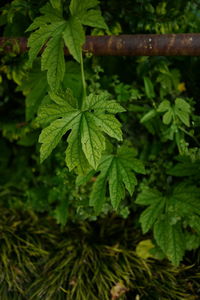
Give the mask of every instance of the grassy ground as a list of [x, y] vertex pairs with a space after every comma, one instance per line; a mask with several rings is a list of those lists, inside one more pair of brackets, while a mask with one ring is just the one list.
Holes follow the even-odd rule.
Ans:
[[161, 261], [152, 259], [145, 260], [137, 256], [135, 250], [136, 246], [141, 239], [140, 232], [134, 228], [130, 218], [125, 220], [110, 216], [97, 222], [81, 222], [77, 224], [70, 224], [61, 230], [52, 219], [42, 215], [38, 216], [29, 212], [24, 213], [8, 210], [1, 208], [0, 231], [0, 299], [5, 300], [39, 299], [46, 300], [91, 300], [140, 299], [144, 300], [185, 299], [200, 299], [200, 269], [198, 252], [190, 254], [190, 259], [186, 258], [184, 263], [177, 269], [165, 260]]

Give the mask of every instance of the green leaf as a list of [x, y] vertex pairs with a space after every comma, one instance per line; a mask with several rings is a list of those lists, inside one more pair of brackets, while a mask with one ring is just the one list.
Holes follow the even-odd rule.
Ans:
[[78, 0], [71, 0], [69, 8], [70, 8], [71, 15], [74, 16], [74, 15], [79, 16], [86, 12], [89, 9], [93, 8], [98, 5], [99, 1], [97, 0], [82, 0], [81, 2]]
[[92, 179], [92, 178], [95, 174], [95, 171], [94, 170], [90, 170], [87, 174], [82, 175], [78, 175], [76, 179], [76, 185], [79, 186], [85, 184]]
[[150, 120], [156, 116], [157, 114], [156, 110], [154, 109], [152, 109], [146, 113], [140, 120], [140, 123], [144, 123]]
[[151, 189], [147, 187], [144, 187], [141, 192], [138, 196], [135, 202], [140, 205], [151, 205], [143, 211], [140, 217], [139, 221], [141, 224], [143, 233], [144, 233], [148, 232], [160, 215], [163, 212], [166, 199], [163, 196], [159, 191]]
[[60, 202], [57, 206], [54, 212], [56, 220], [57, 220], [57, 223], [62, 225], [63, 227], [66, 224], [68, 216], [68, 208], [69, 202], [67, 197], [63, 197]]
[[170, 260], [171, 260], [174, 265], [178, 266], [183, 257], [185, 249], [185, 238], [179, 223], [174, 224], [176, 225], [171, 225], [170, 220], [170, 218], [166, 215], [157, 220], [154, 226], [154, 236], [157, 243], [169, 259]]
[[148, 232], [156, 221], [163, 211], [164, 205], [164, 201], [159, 202], [161, 203], [157, 203], [153, 204], [144, 210], [140, 216], [139, 222], [140, 222], [142, 227], [142, 231], [144, 234]]
[[168, 100], [165, 100], [161, 102], [157, 109], [157, 112], [165, 112], [165, 114], [164, 114], [162, 119], [164, 124], [167, 125], [168, 125], [172, 122], [174, 114], [174, 112], [173, 108]]
[[[55, 28], [54, 24], [52, 25], [44, 25], [36, 31], [30, 35], [27, 45], [30, 49], [29, 50], [29, 57], [28, 66], [31, 67], [33, 62], [44, 45], [54, 32]], [[56, 27], [57, 29], [57, 26]]]
[[200, 235], [200, 216], [194, 215], [194, 214], [190, 216], [189, 215], [189, 219], [188, 222], [189, 226], [193, 229]]
[[83, 43], [84, 45], [85, 40], [85, 36], [81, 22], [78, 18], [72, 17], [67, 21], [67, 25], [64, 31], [63, 32], [63, 37], [65, 44], [68, 48], [70, 52], [74, 58], [76, 60], [80, 63], [82, 48]]
[[68, 88], [72, 90], [74, 96], [79, 99], [81, 97], [82, 93], [82, 83], [80, 69], [80, 65], [77, 63], [73, 61], [67, 61], [66, 64], [65, 69], [66, 69], [63, 81], [63, 88], [66, 89]]
[[189, 161], [182, 162], [177, 164], [173, 167], [167, 171], [167, 174], [174, 176], [182, 177], [185, 176], [199, 176], [200, 174], [200, 161], [195, 162]]
[[81, 17], [81, 23], [84, 25], [93, 27], [98, 28], [104, 29], [108, 29], [108, 28], [101, 14], [100, 10], [97, 10], [91, 9]]
[[34, 118], [34, 117], [37, 112], [40, 105], [43, 101], [44, 97], [47, 93], [48, 89], [48, 84], [46, 78], [46, 72], [42, 72], [36, 67], [35, 67], [28, 73], [28, 77], [24, 79], [22, 85], [17, 88], [18, 91], [22, 91], [23, 93], [26, 97], [25, 101], [26, 103], [26, 120], [28, 121]]
[[92, 114], [89, 112], [85, 112], [87, 113], [82, 114], [81, 125], [81, 140], [83, 152], [85, 153], [87, 159], [93, 168], [96, 169], [98, 165], [99, 161], [101, 157], [101, 154], [105, 148], [105, 138], [101, 132], [99, 124], [95, 122], [94, 118], [92, 118]]
[[151, 189], [148, 187], [144, 187], [142, 190], [142, 191], [138, 196], [136, 200], [136, 203], [140, 205], [152, 205], [157, 204], [157, 205], [163, 200], [163, 196], [159, 191]]
[[193, 234], [190, 232], [186, 232], [185, 235], [186, 246], [186, 250], [190, 250], [189, 251], [199, 248], [200, 244], [200, 236], [195, 234]]
[[173, 117], [173, 112], [174, 111], [170, 110], [164, 114], [163, 117], [163, 122], [165, 125], [169, 125], [172, 121]]
[[[114, 209], [118, 208], [121, 200], [125, 197], [125, 187], [131, 196], [133, 194], [134, 188], [137, 183], [137, 181], [134, 173], [135, 169], [135, 164], [139, 162], [134, 157], [130, 159], [133, 153], [132, 149], [125, 146], [121, 146], [118, 150], [117, 155], [108, 155], [104, 156], [101, 161], [97, 170], [101, 172], [93, 186], [92, 192], [90, 198], [90, 205], [94, 206], [95, 210], [100, 211], [105, 201], [106, 193], [106, 184], [108, 181], [109, 187], [109, 191], [112, 205]], [[137, 170], [144, 172], [144, 166], [139, 168], [136, 167]]]
[[170, 109], [171, 108], [171, 104], [170, 103], [168, 100], [165, 100], [161, 102], [157, 109], [158, 112], [164, 112]]
[[[44, 15], [42, 16], [36, 17], [31, 25], [27, 28], [26, 32], [31, 31], [32, 31], [49, 23], [63, 21], [62, 11], [61, 8], [57, 9], [54, 8], [52, 4], [48, 3], [46, 3], [40, 10], [40, 12]], [[54, 0], [54, 2], [56, 1], [57, 3], [57, 5], [60, 1]]]
[[[106, 194], [107, 175], [107, 172], [103, 175], [98, 177], [93, 187], [92, 191], [90, 195], [90, 205], [94, 207], [96, 213], [100, 213], [105, 202], [106, 198], [105, 194]], [[106, 171], [110, 170], [108, 166]], [[108, 162], [111, 163], [112, 163], [112, 159]]]
[[75, 168], [77, 168], [77, 173], [80, 174], [85, 174], [89, 168], [89, 164], [83, 151], [82, 146], [81, 139], [79, 138], [80, 136], [80, 131], [81, 125], [79, 122], [78, 126], [75, 127], [77, 128], [73, 128], [73, 132], [71, 132], [67, 140], [68, 142], [68, 146], [66, 152], [66, 158], [65, 160], [68, 167], [70, 171], [74, 169]]
[[175, 207], [175, 208], [179, 215], [188, 216], [186, 215], [192, 214], [196, 214], [200, 215], [200, 188], [195, 187], [197, 186], [191, 185], [180, 184], [174, 189], [173, 193], [171, 197], [171, 201]]
[[[121, 141], [122, 135], [119, 122], [112, 114], [105, 111], [106, 107], [110, 108], [109, 103], [105, 97], [105, 93], [101, 98], [103, 106], [101, 110], [93, 104], [96, 103], [95, 97], [93, 94], [93, 102], [91, 102], [91, 95], [86, 100], [86, 105], [87, 109], [82, 110], [78, 109], [72, 96], [69, 92], [58, 94], [50, 93], [50, 96], [55, 103], [41, 107], [38, 118], [44, 122], [52, 122], [49, 126], [43, 129], [38, 141], [42, 143], [41, 150], [41, 161], [47, 158], [51, 152], [56, 146], [64, 134], [69, 130], [72, 130], [67, 140], [68, 142], [68, 147], [66, 153], [66, 162], [70, 170], [78, 166], [78, 171], [83, 172], [88, 164], [89, 163], [92, 167], [96, 169], [100, 160], [102, 153], [105, 148], [105, 139], [103, 132]], [[116, 112], [116, 107], [121, 111], [123, 110], [120, 105], [114, 107]], [[109, 111], [113, 111], [114, 104], [112, 101], [112, 109]], [[114, 127], [109, 129], [109, 126]]]
[[178, 98], [175, 101], [175, 113], [178, 117], [185, 125], [189, 127], [190, 125], [190, 121], [189, 117], [190, 111], [190, 106], [184, 99]]
[[66, 113], [64, 117], [60, 119], [53, 121], [49, 126], [42, 130], [42, 132], [39, 137], [39, 143], [43, 143], [40, 149], [41, 156], [40, 157], [42, 162], [49, 156], [52, 151], [57, 145], [61, 139], [64, 134], [69, 130], [79, 116], [80, 115], [79, 111], [73, 111], [75, 112]]
[[185, 112], [189, 114], [191, 110], [190, 106], [191, 105], [187, 103], [184, 99], [180, 98], [176, 98], [175, 103], [176, 108], [180, 109], [180, 110]]
[[65, 71], [65, 62], [63, 50], [64, 43], [61, 37], [62, 36], [58, 34], [57, 36], [51, 38], [49, 42], [42, 55], [41, 65], [41, 69], [43, 70], [47, 70], [47, 79], [51, 89], [56, 91], [60, 89], [60, 84], [63, 80]]
[[39, 17], [37, 17], [27, 30], [28, 31], [36, 30], [30, 36], [28, 40], [28, 45], [30, 48], [28, 66], [32, 67], [32, 63], [43, 47], [45, 46], [45, 49], [42, 55], [42, 70], [47, 70], [47, 76], [48, 82], [52, 90], [58, 91], [63, 80], [65, 71], [64, 54], [64, 44], [67, 46], [74, 59], [80, 63], [82, 48], [85, 41], [85, 34], [82, 26], [85, 25], [102, 28], [107, 28], [99, 10], [95, 8], [98, 3], [96, 0], [71, 1], [70, 8], [71, 15], [68, 21], [63, 18], [62, 1], [52, 0], [40, 10], [43, 15]]
[[110, 100], [107, 102], [105, 102], [105, 99], [109, 97], [109, 94], [105, 92], [101, 92], [99, 95], [91, 94], [87, 97], [87, 102], [84, 103], [84, 109], [95, 109], [96, 112], [100, 113], [105, 112], [113, 114], [116, 113], [121, 112], [125, 112], [126, 110], [119, 104], [114, 100]]
[[62, 0], [50, 0], [50, 2], [53, 8], [55, 9], [62, 14]]
[[[74, 100], [70, 90], [68, 88], [65, 93], [61, 95], [58, 95], [51, 92], [49, 92], [49, 95], [45, 98], [49, 97], [48, 104], [42, 104], [39, 109], [38, 111], [38, 115], [37, 120], [40, 124], [44, 124], [47, 125], [58, 118], [65, 117], [67, 113], [72, 112], [74, 112], [75, 108], [77, 108], [70, 104], [74, 102]], [[55, 103], [52, 104], [52, 99]]]
[[150, 78], [146, 77], [142, 78], [144, 79], [145, 93], [148, 98], [151, 99], [155, 97], [154, 87], [152, 82]]

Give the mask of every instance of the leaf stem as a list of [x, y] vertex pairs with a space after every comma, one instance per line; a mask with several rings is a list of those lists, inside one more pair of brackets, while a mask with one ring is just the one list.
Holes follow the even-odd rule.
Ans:
[[195, 137], [190, 133], [183, 128], [184, 127], [179, 126], [179, 129], [183, 131], [185, 134], [189, 136], [195, 141], [198, 146], [200, 146], [200, 144], [198, 140], [195, 138], [197, 137]]
[[81, 70], [82, 86], [83, 89], [82, 94], [82, 100], [80, 104], [80, 108], [82, 106], [85, 101], [87, 93], [86, 95], [86, 84], [84, 71], [83, 56], [81, 51], [81, 57], [80, 62], [81, 66]]

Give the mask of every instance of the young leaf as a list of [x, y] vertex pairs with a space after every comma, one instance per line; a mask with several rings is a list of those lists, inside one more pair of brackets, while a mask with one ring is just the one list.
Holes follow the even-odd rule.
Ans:
[[125, 146], [121, 146], [118, 150], [117, 155], [108, 155], [103, 158], [100, 163], [97, 171], [100, 171], [100, 175], [98, 176], [96, 181], [93, 186], [92, 192], [90, 198], [90, 205], [94, 206], [94, 207], [97, 212], [101, 211], [103, 205], [105, 201], [106, 191], [106, 186], [108, 181], [109, 187], [109, 191], [112, 205], [114, 209], [117, 209], [121, 200], [125, 197], [125, 188], [127, 189], [130, 195], [132, 195], [134, 190], [135, 185], [137, 184], [137, 180], [135, 176], [134, 172], [145, 173], [144, 167], [141, 161], [137, 160], [134, 156], [132, 149]]

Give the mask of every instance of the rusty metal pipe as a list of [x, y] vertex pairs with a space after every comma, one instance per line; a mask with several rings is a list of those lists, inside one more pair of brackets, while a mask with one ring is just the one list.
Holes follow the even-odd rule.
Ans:
[[[188, 33], [186, 34], [146, 34], [107, 36], [86, 36], [86, 42], [83, 47], [84, 52], [92, 53], [97, 56], [108, 56], [106, 55], [115, 56], [200, 56], [200, 33]], [[20, 54], [28, 50], [27, 45], [27, 38], [10, 38], [0, 37], [0, 47], [4, 52], [8, 51], [13, 51], [13, 46], [18, 45]], [[69, 56], [69, 52], [67, 48], [65, 48], [65, 54]]]

